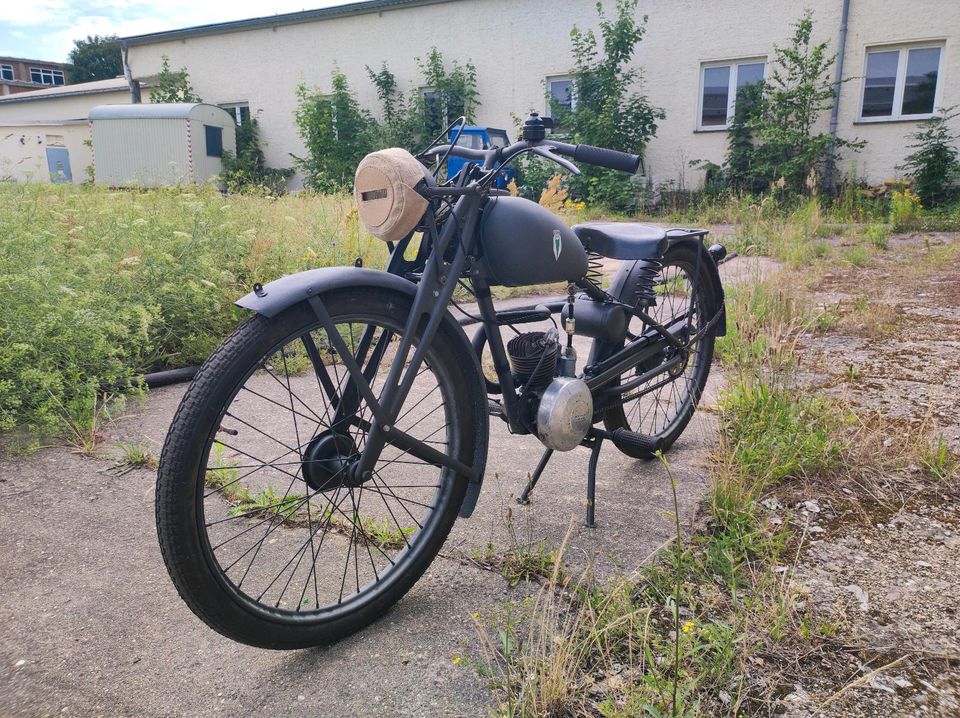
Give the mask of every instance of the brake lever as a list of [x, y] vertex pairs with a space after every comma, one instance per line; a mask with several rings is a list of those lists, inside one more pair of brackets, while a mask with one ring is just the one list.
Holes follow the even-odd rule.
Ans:
[[578, 167], [571, 162], [551, 152], [547, 149], [543, 147], [531, 147], [529, 151], [557, 163], [575, 175], [580, 175], [581, 173]]

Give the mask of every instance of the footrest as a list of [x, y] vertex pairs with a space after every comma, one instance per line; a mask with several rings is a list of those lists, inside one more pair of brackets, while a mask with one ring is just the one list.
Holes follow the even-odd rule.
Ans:
[[657, 451], [661, 449], [663, 444], [662, 440], [657, 438], [633, 432], [621, 428], [613, 431], [611, 438], [615, 446], [623, 450], [623, 447], [629, 447], [634, 451], [652, 456]]

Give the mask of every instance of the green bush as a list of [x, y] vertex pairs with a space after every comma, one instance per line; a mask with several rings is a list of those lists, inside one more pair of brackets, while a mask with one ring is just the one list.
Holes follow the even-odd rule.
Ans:
[[959, 136], [949, 128], [949, 123], [960, 116], [960, 112], [954, 107], [942, 109], [939, 116], [924, 122], [920, 129], [908, 136], [915, 142], [907, 147], [915, 150], [905, 158], [904, 164], [900, 167], [914, 181], [914, 187], [924, 206], [929, 207], [945, 204], [957, 194], [956, 182], [960, 177], [960, 150], [957, 145]]
[[325, 265], [351, 263], [358, 256], [374, 266], [386, 256], [383, 244], [360, 231], [351, 201], [344, 197], [223, 197], [214, 187], [117, 192], [91, 187], [0, 184], [0, 292], [9, 299], [0, 305], [0, 333], [4, 344], [0, 357], [0, 431], [22, 428], [34, 433], [59, 433], [68, 424], [82, 424], [90, 418], [99, 389], [121, 387], [143, 372], [200, 363], [246, 314], [232, 305], [256, 281], [265, 282], [284, 274]]
[[222, 158], [224, 167], [221, 177], [229, 192], [264, 192], [268, 194], [278, 195], [286, 193], [286, 180], [295, 172], [288, 168], [271, 168], [266, 166], [264, 154], [260, 146], [259, 131], [259, 121], [255, 118], [247, 118], [237, 127], [236, 138], [237, 155], [225, 151]]
[[333, 192], [352, 189], [355, 170], [361, 159], [375, 148], [376, 124], [368, 111], [360, 107], [345, 75], [338, 71], [333, 74], [330, 93], [326, 93], [317, 88], [311, 89], [301, 83], [297, 88], [298, 104], [295, 113], [295, 121], [306, 148], [306, 157], [293, 157], [296, 167], [303, 173], [305, 186], [321, 192]]
[[[638, 21], [636, 17], [637, 0], [616, 0], [616, 17], [606, 18], [601, 3], [597, 3], [600, 32], [599, 39], [592, 30], [584, 31], [574, 28], [571, 33], [575, 66], [573, 74], [576, 103], [572, 110], [564, 109], [551, 98], [552, 111], [561, 126], [568, 128], [572, 141], [642, 155], [649, 140], [656, 134], [657, 122], [665, 117], [663, 110], [653, 106], [644, 94], [628, 91], [640, 79], [640, 69], [630, 64], [644, 32], [645, 15]], [[624, 173], [583, 164], [581, 168], [582, 174], [569, 180], [570, 192], [577, 198], [593, 204], [601, 204], [617, 210], [636, 210], [638, 203], [639, 187], [632, 184]]]

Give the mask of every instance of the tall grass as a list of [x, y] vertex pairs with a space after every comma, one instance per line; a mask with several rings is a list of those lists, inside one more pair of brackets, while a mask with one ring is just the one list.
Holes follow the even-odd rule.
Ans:
[[140, 192], [69, 186], [0, 184], [0, 289], [7, 300], [0, 304], [0, 330], [5, 346], [0, 358], [0, 431], [23, 427], [32, 433], [59, 432], [66, 426], [89, 426], [103, 401], [101, 388], [117, 386], [145, 371], [199, 363], [245, 315], [231, 305], [257, 281], [266, 282], [283, 274], [319, 266], [348, 263], [359, 257], [374, 265], [384, 260], [385, 246], [360, 230], [349, 197], [225, 197], [212, 188], [164, 189]]

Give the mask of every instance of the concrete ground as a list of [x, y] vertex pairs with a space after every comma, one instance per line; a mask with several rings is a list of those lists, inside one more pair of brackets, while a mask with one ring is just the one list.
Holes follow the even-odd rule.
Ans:
[[[179, 598], [163, 566], [156, 539], [153, 471], [137, 470], [118, 478], [105, 472], [112, 458], [83, 458], [62, 447], [49, 447], [29, 457], [0, 459], [0, 534], [4, 536], [0, 562], [0, 716], [197, 716], [220, 715], [337, 716], [485, 716], [492, 704], [488, 686], [468, 660], [454, 663], [455, 655], [480, 656], [472, 614], [524, 598], [537, 586], [510, 588], [503, 578], [462, 558], [492, 542], [500, 551], [510, 546], [506, 515], [510, 506], [518, 532], [558, 544], [573, 525], [566, 561], [575, 569], [590, 565], [604, 577], [634, 569], [672, 534], [670, 480], [660, 463], [628, 459], [611, 446], [603, 449], [598, 473], [596, 529], [583, 528], [587, 450], [555, 455], [527, 510], [513, 502], [543, 450], [536, 438], [508, 436], [503, 424], [494, 419], [484, 489], [473, 518], [457, 521], [442, 553], [412, 591], [379, 622], [330, 648], [274, 653], [236, 644], [205, 627]], [[689, 521], [708, 483], [706, 463], [716, 432], [711, 407], [719, 378], [715, 370], [702, 409], [669, 454], [684, 521]], [[143, 405], [109, 428], [105, 446], [143, 439], [158, 453], [184, 386], [154, 389]], [[751, 276], [769, 268], [743, 259], [728, 280]]]

